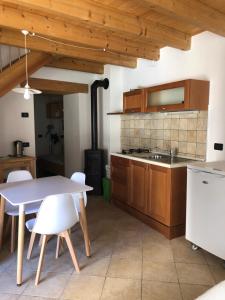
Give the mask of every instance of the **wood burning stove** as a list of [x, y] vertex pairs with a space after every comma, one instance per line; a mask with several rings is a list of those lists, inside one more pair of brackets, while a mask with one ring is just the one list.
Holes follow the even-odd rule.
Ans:
[[109, 81], [106, 77], [104, 80], [95, 80], [91, 86], [91, 133], [92, 145], [91, 143], [92, 148], [85, 150], [85, 164], [86, 184], [91, 186], [95, 189], [91, 193], [95, 195], [102, 195], [102, 178], [104, 175], [104, 165], [105, 163], [104, 158], [105, 154], [103, 149], [98, 149], [98, 129], [97, 122], [98, 124], [97, 116], [98, 118], [97, 111], [97, 91], [98, 87], [102, 87], [106, 90], [109, 86]]

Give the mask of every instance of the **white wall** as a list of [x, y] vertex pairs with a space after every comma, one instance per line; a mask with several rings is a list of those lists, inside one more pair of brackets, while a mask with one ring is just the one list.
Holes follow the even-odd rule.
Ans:
[[105, 76], [109, 78], [109, 89], [103, 91], [104, 112], [103, 117], [103, 140], [102, 145], [103, 143], [104, 148], [108, 149], [109, 153], [112, 152], [116, 152], [120, 150], [120, 130], [121, 128], [120, 115], [115, 115], [111, 116], [106, 114], [109, 112], [122, 111], [123, 104], [122, 99], [123, 101], [123, 68], [109, 65], [105, 67]]
[[[24, 142], [29, 142], [31, 146], [24, 149], [24, 154], [29, 155], [35, 155], [35, 149], [34, 126], [34, 118], [33, 97], [29, 100], [25, 100], [22, 94], [18, 94], [11, 92], [0, 98], [0, 156], [5, 156], [13, 153], [13, 141], [17, 140], [21, 140]], [[21, 112], [29, 112], [29, 118], [21, 118]]]
[[[30, 142], [30, 148], [25, 148], [25, 154], [31, 155], [35, 155], [35, 140], [34, 119], [33, 98], [27, 101], [23, 99], [23, 95], [21, 95], [11, 92], [0, 98], [0, 156], [12, 154], [12, 141], [18, 139], [28, 142]], [[90, 148], [91, 136], [90, 124], [91, 120], [90, 110], [91, 104], [90, 97], [90, 93], [86, 94], [77, 94], [66, 96], [64, 102], [64, 108], [67, 113], [66, 119], [71, 125], [70, 131], [65, 134], [68, 144], [67, 150], [66, 164], [67, 174], [71, 174], [73, 165], [74, 170], [82, 170], [84, 166], [84, 162], [83, 149]], [[80, 72], [43, 67], [31, 76], [32, 77], [83, 83], [90, 85], [95, 80], [99, 78], [97, 75]], [[19, 116], [21, 112], [29, 112], [30, 116], [29, 119], [23, 119]], [[79, 132], [75, 133], [78, 128], [77, 123], [79, 123]], [[74, 139], [70, 139], [72, 135]], [[78, 134], [79, 139], [76, 138]], [[71, 117], [71, 120], [67, 119]]]
[[207, 152], [207, 160], [211, 161], [214, 160], [225, 159], [225, 149], [221, 151], [212, 150], [215, 142], [224, 143], [224, 149], [225, 147], [225, 122], [224, 124], [225, 113], [225, 38], [206, 32], [192, 38], [192, 45], [190, 51], [182, 51], [170, 48], [165, 48], [161, 50], [160, 62], [153, 62], [145, 60], [139, 60], [137, 69], [132, 70], [123, 68], [123, 83], [124, 81], [123, 91], [140, 87], [144, 87], [190, 78], [197, 79], [210, 80], [210, 85], [209, 114], [208, 125]]

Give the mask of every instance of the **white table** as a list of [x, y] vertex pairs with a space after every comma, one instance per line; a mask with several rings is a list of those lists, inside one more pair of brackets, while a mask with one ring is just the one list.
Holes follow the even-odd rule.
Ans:
[[55, 194], [68, 193], [80, 193], [80, 222], [82, 222], [82, 227], [84, 236], [86, 253], [87, 256], [90, 256], [90, 242], [87, 223], [86, 214], [83, 196], [83, 192], [91, 191], [93, 188], [89, 186], [76, 183], [69, 179], [61, 176], [51, 176], [53, 177], [48, 177], [24, 181], [19, 182], [11, 183], [0, 184], [0, 193], [1, 197], [0, 212], [0, 249], [2, 245], [3, 229], [4, 220], [5, 200], [9, 202], [14, 206], [19, 206], [19, 215], [18, 238], [17, 268], [17, 286], [22, 284], [23, 259], [24, 243], [25, 214], [24, 212], [26, 204], [42, 201], [45, 197], [51, 195]]

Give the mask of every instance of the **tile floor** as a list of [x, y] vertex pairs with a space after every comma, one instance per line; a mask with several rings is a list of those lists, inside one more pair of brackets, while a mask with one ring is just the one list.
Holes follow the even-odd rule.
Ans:
[[78, 225], [73, 232], [73, 241], [76, 248], [81, 270], [79, 276], [74, 270], [67, 249], [56, 261], [54, 257], [56, 242], [56, 238], [52, 239], [48, 244], [41, 281], [38, 287], [34, 287], [34, 278], [38, 260], [39, 250], [37, 242], [30, 262], [25, 260], [24, 276], [25, 282], [20, 288], [15, 285], [16, 259], [16, 254], [10, 255], [7, 246], [0, 255], [0, 300], [45, 300], [49, 299], [76, 300], [185, 300], [191, 300], [195, 298], [217, 282], [225, 279], [225, 270], [221, 260], [201, 250], [193, 252], [189, 243], [182, 237], [169, 241], [160, 234], [114, 206], [104, 203], [100, 197], [89, 197], [88, 204], [88, 218], [92, 247], [92, 258], [85, 258], [82, 234]]

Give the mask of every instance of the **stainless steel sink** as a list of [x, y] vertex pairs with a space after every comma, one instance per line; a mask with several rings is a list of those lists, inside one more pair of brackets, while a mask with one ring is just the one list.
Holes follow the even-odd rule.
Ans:
[[156, 161], [168, 164], [169, 164], [184, 162], [192, 161], [189, 159], [178, 157], [168, 155], [159, 153], [132, 153], [134, 154], [129, 154], [134, 157], [141, 158], [149, 160]]

